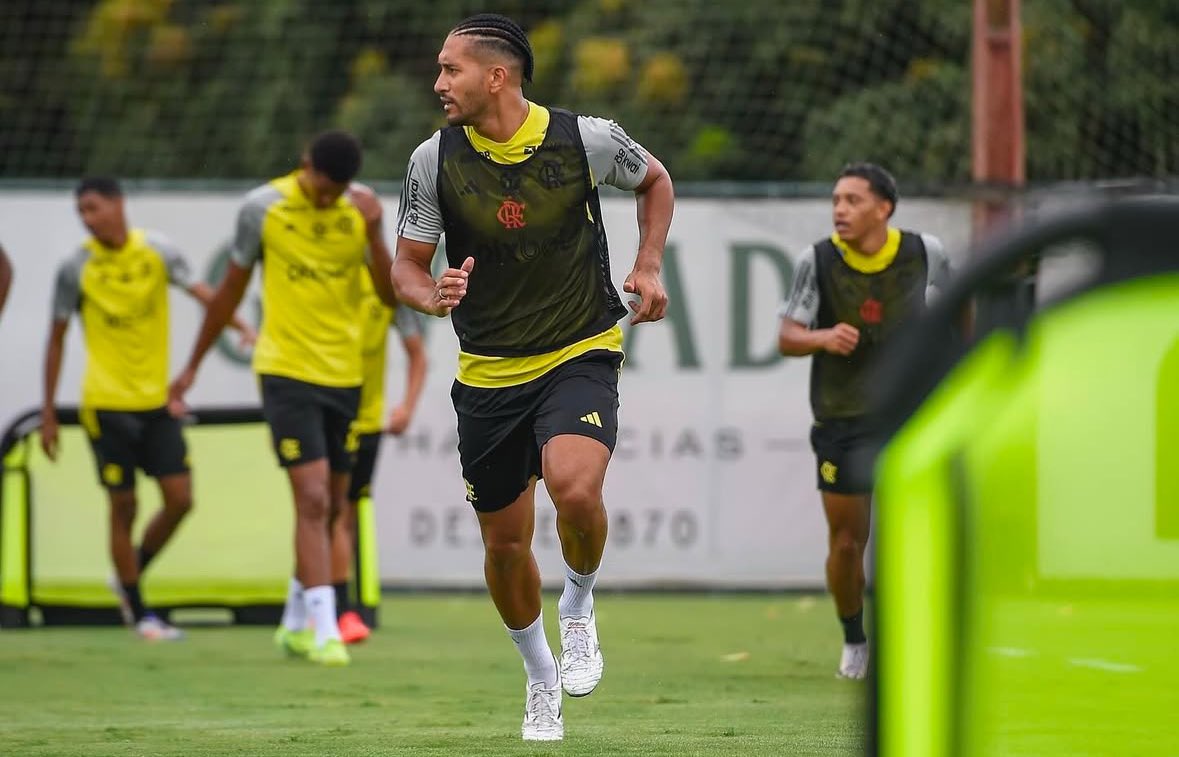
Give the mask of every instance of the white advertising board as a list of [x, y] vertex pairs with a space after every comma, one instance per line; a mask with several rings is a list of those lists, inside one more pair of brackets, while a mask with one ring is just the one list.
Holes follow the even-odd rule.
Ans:
[[[621, 380], [620, 439], [605, 485], [612, 528], [600, 580], [603, 586], [819, 587], [823, 582], [826, 536], [809, 445], [808, 360], [776, 356], [777, 308], [790, 283], [794, 255], [829, 231], [830, 207], [826, 200], [682, 199], [677, 205], [663, 275], [672, 300], [667, 320], [627, 331], [628, 358]], [[482, 552], [476, 521], [464, 499], [449, 392], [456, 360], [456, 341], [448, 322], [432, 319], [426, 328], [431, 372], [410, 432], [385, 443], [375, 479], [381, 577], [385, 583], [424, 586], [481, 586]], [[76, 248], [84, 234], [68, 191], [0, 191], [0, 240], [16, 264], [16, 283], [0, 325], [0, 424], [7, 426], [16, 415], [40, 403], [42, 357], [56, 266]], [[131, 223], [165, 233], [185, 251], [197, 275], [216, 281], [218, 259], [231, 235], [240, 194], [171, 191], [133, 194], [127, 199]], [[189, 399], [194, 406], [256, 405], [259, 399], [249, 366], [221, 348], [208, 357]], [[940, 235], [952, 257], [962, 256], [969, 231], [969, 206], [947, 201], [905, 200], [898, 209], [896, 225]], [[629, 271], [637, 241], [634, 201], [613, 195], [603, 201], [617, 287]], [[551, 503], [543, 492], [538, 497], [537, 557], [548, 585], [562, 576]], [[184, 360], [199, 323], [199, 306], [179, 293], [172, 297], [172, 366]], [[76, 404], [85, 351], [76, 322], [70, 329], [58, 402]], [[400, 397], [405, 361], [391, 344], [387, 397]], [[242, 312], [256, 318], [261, 310], [253, 288]], [[387, 198], [387, 211], [394, 218], [397, 198]]]

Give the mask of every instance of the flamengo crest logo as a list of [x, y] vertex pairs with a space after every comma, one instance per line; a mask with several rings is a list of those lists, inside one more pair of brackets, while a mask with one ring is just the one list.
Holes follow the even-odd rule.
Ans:
[[869, 298], [862, 303], [859, 311], [862, 321], [867, 324], [878, 324], [882, 322], [883, 318], [883, 304], [879, 301], [873, 298]]
[[496, 215], [497, 220], [507, 229], [517, 229], [525, 227], [526, 223], [524, 217], [525, 204], [509, 197], [504, 199]]

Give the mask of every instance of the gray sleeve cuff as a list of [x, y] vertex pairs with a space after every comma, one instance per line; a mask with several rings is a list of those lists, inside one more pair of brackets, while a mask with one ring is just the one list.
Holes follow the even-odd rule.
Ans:
[[951, 271], [948, 256], [940, 239], [932, 234], [922, 233], [921, 237], [926, 249], [928, 273], [927, 280], [927, 290], [944, 291], [949, 282]]
[[189, 265], [179, 248], [166, 237], [156, 232], [149, 232], [148, 237], [148, 242], [161, 256], [165, 264], [170, 283], [185, 289], [192, 287], [192, 273]]
[[441, 136], [436, 132], [432, 137], [419, 145], [411, 155], [400, 197], [396, 229], [397, 236], [429, 244], [437, 244], [444, 231], [437, 191], [437, 171]]
[[52, 304], [52, 316], [55, 321], [68, 321], [73, 314], [77, 311], [80, 304], [80, 271], [79, 254], [61, 264], [56, 275]]
[[804, 250], [795, 263], [791, 292], [779, 310], [779, 318], [786, 318], [809, 325], [814, 323], [818, 314], [820, 293], [817, 282], [814, 246], [810, 246]]
[[230, 257], [235, 264], [243, 268], [251, 268], [260, 258], [262, 250], [262, 228], [270, 204], [281, 197], [278, 191], [267, 185], [254, 190], [249, 194], [239, 211], [237, 221], [233, 246]]
[[607, 184], [626, 191], [635, 190], [646, 177], [648, 166], [646, 150], [628, 135], [620, 125], [612, 121], [596, 117], [579, 116], [578, 125], [595, 184]]

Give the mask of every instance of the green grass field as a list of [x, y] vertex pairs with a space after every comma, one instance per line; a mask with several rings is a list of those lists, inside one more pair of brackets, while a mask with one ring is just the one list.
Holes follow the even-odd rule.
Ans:
[[[519, 736], [524, 684], [522, 666], [488, 599], [481, 595], [393, 595], [384, 601], [381, 629], [354, 651], [352, 667], [327, 670], [281, 656], [271, 644], [272, 629], [256, 627], [193, 627], [182, 644], [145, 644], [120, 628], [5, 629], [0, 638], [0, 755], [239, 755], [288, 757], [314, 755], [860, 755], [865, 732], [865, 685], [834, 678], [841, 637], [827, 598], [804, 596], [664, 596], [603, 594], [596, 603], [607, 671], [597, 691], [587, 699], [565, 699], [565, 742], [552, 745], [523, 744]], [[554, 597], [545, 597], [549, 642], [557, 641]]]

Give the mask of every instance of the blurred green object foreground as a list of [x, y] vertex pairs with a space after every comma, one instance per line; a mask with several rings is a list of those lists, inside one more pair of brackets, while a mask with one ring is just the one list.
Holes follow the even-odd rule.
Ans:
[[[890, 757], [998, 755], [1179, 755], [1179, 657], [1174, 648], [1179, 613], [1179, 198], [1149, 197], [1101, 204], [1015, 230], [990, 242], [897, 349], [881, 378], [885, 447], [879, 466], [877, 574], [878, 659], [874, 735], [876, 753]], [[970, 338], [956, 336], [965, 317], [974, 321]]]

